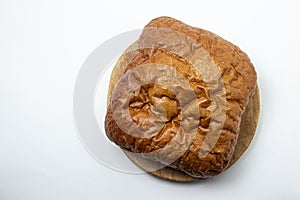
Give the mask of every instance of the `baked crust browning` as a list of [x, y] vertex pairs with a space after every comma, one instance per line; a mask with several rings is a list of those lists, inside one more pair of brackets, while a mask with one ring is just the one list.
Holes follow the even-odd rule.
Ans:
[[[196, 178], [207, 178], [218, 174], [227, 168], [233, 154], [239, 133], [241, 119], [249, 100], [254, 93], [256, 85], [256, 72], [247, 55], [236, 46], [216, 35], [208, 31], [192, 27], [169, 17], [161, 17], [153, 20], [146, 26], [139, 40], [140, 49], [130, 56], [130, 61], [124, 68], [124, 72], [120, 73], [120, 77], [115, 77], [122, 83], [116, 85], [115, 90], [125, 93], [120, 86], [128, 81], [125, 77], [125, 73], [142, 65], [155, 63], [161, 65], [172, 66], [189, 82], [197, 99], [196, 105], [192, 98], [189, 102], [190, 91], [186, 91], [181, 94], [175, 94], [162, 84], [147, 84], [132, 93], [128, 106], [118, 111], [122, 114], [128, 111], [133, 122], [139, 126], [148, 126], [151, 119], [163, 124], [162, 129], [155, 134], [148, 137], [140, 137], [124, 132], [115, 119], [112, 104], [120, 99], [112, 95], [105, 121], [105, 127], [108, 138], [119, 146], [132, 152], [139, 153], [146, 158], [157, 161], [184, 172], [189, 175]], [[226, 104], [224, 105], [226, 114], [224, 122], [219, 134], [213, 132], [210, 136], [217, 137], [216, 143], [206, 141], [205, 139], [212, 130], [208, 128], [218, 119], [212, 117], [212, 112], [216, 113], [221, 109], [217, 108], [211, 109], [211, 95], [216, 95], [221, 90], [218, 83], [214, 82], [208, 84], [189, 61], [182, 57], [167, 51], [159, 45], [152, 44], [154, 38], [151, 28], [170, 29], [185, 35], [195, 41], [199, 46], [207, 51], [210, 58], [218, 68], [225, 94]], [[182, 113], [186, 111], [190, 114], [189, 110], [199, 109], [199, 116], [189, 116], [189, 124], [185, 126], [188, 130], [180, 132], [181, 123], [186, 120]], [[183, 136], [169, 148], [168, 145], [179, 133]], [[139, 78], [146, 77], [151, 71], [144, 71]], [[182, 150], [180, 144], [188, 144], [186, 149], [178, 156]], [[186, 97], [186, 102], [179, 103], [178, 98]], [[208, 146], [209, 152], [203, 152], [203, 146]], [[197, 134], [191, 135], [192, 130]], [[158, 151], [163, 147], [164, 151]], [[156, 114], [151, 116], [151, 112]]]

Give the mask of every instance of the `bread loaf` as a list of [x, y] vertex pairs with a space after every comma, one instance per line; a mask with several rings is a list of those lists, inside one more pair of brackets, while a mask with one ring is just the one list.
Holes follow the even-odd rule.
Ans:
[[206, 178], [217, 175], [226, 169], [232, 157], [240, 130], [241, 119], [250, 99], [256, 90], [256, 72], [247, 55], [236, 46], [216, 35], [208, 31], [192, 27], [169, 17], [161, 17], [153, 20], [145, 27], [138, 41], [138, 48], [130, 54], [128, 63], [122, 68], [121, 77], [114, 86], [107, 111], [105, 122], [106, 133], [109, 139], [121, 147], [132, 152], [139, 153], [144, 157], [158, 162], [184, 172], [195, 178]]

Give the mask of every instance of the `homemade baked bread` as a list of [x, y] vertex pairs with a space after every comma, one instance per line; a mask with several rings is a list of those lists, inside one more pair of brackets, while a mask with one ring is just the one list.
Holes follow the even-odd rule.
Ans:
[[137, 43], [135, 48], [123, 55], [123, 60], [114, 71], [110, 88], [108, 106], [105, 123], [106, 133], [109, 139], [127, 151], [137, 153], [143, 157], [183, 172], [194, 178], [207, 178], [218, 174], [225, 170], [231, 161], [237, 146], [237, 141], [240, 133], [242, 117], [248, 105], [256, 90], [256, 72], [247, 55], [236, 46], [216, 35], [208, 31], [192, 27], [169, 17], [161, 17], [153, 20], [146, 26]]

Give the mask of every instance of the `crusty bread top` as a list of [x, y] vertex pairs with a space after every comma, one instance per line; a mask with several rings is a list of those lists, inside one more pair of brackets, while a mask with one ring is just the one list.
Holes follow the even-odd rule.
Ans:
[[[255, 90], [256, 80], [256, 73], [247, 55], [236, 46], [210, 32], [189, 26], [177, 20], [167, 17], [161, 17], [153, 20], [146, 26], [138, 42], [140, 48], [135, 52], [133, 57], [125, 68], [123, 75], [114, 89], [116, 95], [112, 95], [110, 105], [106, 116], [105, 127], [107, 135], [111, 141], [132, 152], [141, 153], [145, 157], [163, 163], [197, 178], [205, 178], [219, 174], [226, 168], [232, 156], [237, 141], [242, 114]], [[127, 107], [120, 107], [116, 110], [113, 105], [117, 102], [122, 100], [122, 94], [126, 93], [126, 85], [135, 83], [130, 82], [126, 72], [137, 69], [142, 65], [153, 63], [173, 67], [189, 82], [196, 96], [200, 115], [189, 118], [188, 125], [184, 125], [185, 118], [181, 116], [185, 109], [191, 106], [190, 102], [185, 103], [177, 99], [188, 99], [192, 96], [188, 90], [175, 94], [162, 84], [153, 83], [144, 85], [131, 94]], [[163, 48], [165, 39], [163, 35], [155, 35], [154, 30], [167, 29], [186, 36], [197, 43], [207, 54], [217, 68], [222, 83], [205, 81], [203, 76], [197, 72], [194, 65], [186, 58], [167, 51]], [[160, 131], [148, 137], [141, 137], [127, 133], [122, 127], [129, 126], [130, 122], [122, 121], [121, 127], [114, 112], [121, 116], [129, 111], [131, 121], [140, 126], [148, 127], [150, 122], [154, 115], [154, 121], [165, 121]], [[217, 114], [222, 108], [212, 108], [212, 94], [221, 98], [223, 89], [225, 90], [224, 97], [226, 101], [224, 106], [225, 117], [220, 130], [215, 131], [211, 128], [220, 121]], [[146, 71], [139, 72], [139, 80], [146, 79], [156, 68], [146, 68]], [[196, 134], [191, 137], [187, 127], [197, 124], [198, 119], [199, 123], [196, 129]], [[188, 142], [188, 147], [183, 153], [181, 147]], [[171, 36], [167, 38], [168, 42], [179, 39]], [[207, 137], [217, 138], [216, 143], [211, 142]], [[203, 150], [205, 145], [209, 151], [200, 156]], [[173, 81], [175, 85], [182, 86], [181, 81]], [[157, 104], [164, 109], [154, 109]], [[183, 135], [178, 140], [177, 135]], [[206, 60], [200, 56], [199, 60]], [[183, 123], [184, 130], [180, 129]], [[155, 115], [150, 114], [155, 111]]]

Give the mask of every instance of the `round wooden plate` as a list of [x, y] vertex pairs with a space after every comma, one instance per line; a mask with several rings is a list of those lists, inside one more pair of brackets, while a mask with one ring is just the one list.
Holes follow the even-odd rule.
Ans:
[[[231, 161], [228, 166], [228, 168], [232, 166], [243, 154], [247, 149], [251, 142], [255, 134], [257, 126], [260, 113], [260, 97], [258, 85], [257, 85], [255, 93], [249, 101], [248, 105], [242, 117], [240, 128], [240, 132], [236, 146]], [[144, 158], [137, 154], [129, 152], [130, 151], [122, 150], [130, 160], [142, 169], [150, 174], [163, 179], [178, 182], [193, 182], [201, 180], [201, 179], [194, 178], [182, 172], [166, 166], [162, 166], [162, 164]], [[111, 94], [115, 85], [120, 78], [123, 74], [126, 66], [131, 59], [135, 54], [134, 50], [137, 46], [137, 43], [133, 43], [125, 52], [119, 59], [111, 75], [108, 94], [107, 101], [107, 106], [109, 105], [110, 99]]]

